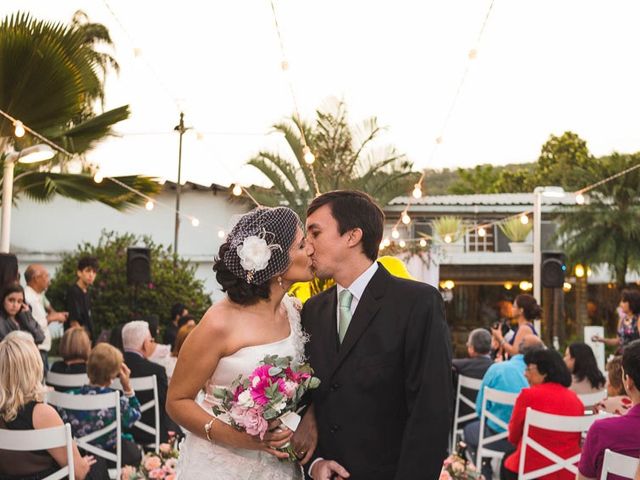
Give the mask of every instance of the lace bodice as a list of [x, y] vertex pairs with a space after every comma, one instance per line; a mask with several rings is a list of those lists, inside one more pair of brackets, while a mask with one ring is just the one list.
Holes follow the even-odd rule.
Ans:
[[[279, 462], [274, 456], [254, 450], [245, 450], [230, 448], [220, 444], [212, 444], [195, 435], [187, 433], [186, 438], [181, 445], [178, 466], [178, 479], [211, 478], [218, 480], [296, 480], [302, 478], [299, 465], [286, 462]], [[240, 375], [249, 376], [266, 355], [291, 356], [294, 362], [301, 364], [304, 360], [304, 345], [307, 339], [301, 328], [299, 311], [296, 305], [297, 300], [292, 297], [284, 296], [282, 303], [286, 311], [290, 326], [290, 333], [286, 338], [267, 344], [244, 347], [230, 355], [219, 360], [216, 370], [204, 385], [204, 395], [200, 401], [200, 406], [211, 414], [211, 406], [218, 402], [212, 393], [215, 387], [228, 387]]]

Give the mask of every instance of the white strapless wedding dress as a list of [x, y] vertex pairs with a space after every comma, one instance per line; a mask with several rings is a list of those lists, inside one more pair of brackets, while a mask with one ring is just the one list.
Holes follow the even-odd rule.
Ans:
[[[301, 468], [298, 463], [284, 462], [269, 454], [260, 451], [231, 448], [218, 443], [212, 443], [188, 432], [181, 445], [177, 468], [177, 478], [181, 480], [202, 480], [211, 478], [217, 480], [297, 480], [302, 478]], [[287, 338], [273, 343], [242, 348], [228, 357], [221, 358], [215, 371], [203, 388], [205, 394], [199, 405], [208, 412], [212, 412], [211, 408], [217, 401], [213, 395], [214, 387], [228, 387], [239, 375], [248, 376], [267, 355], [292, 356], [295, 362], [301, 363], [304, 358], [304, 345], [306, 338], [302, 331], [299, 312], [295, 306], [295, 299], [285, 295], [283, 302], [290, 324], [290, 334]]]

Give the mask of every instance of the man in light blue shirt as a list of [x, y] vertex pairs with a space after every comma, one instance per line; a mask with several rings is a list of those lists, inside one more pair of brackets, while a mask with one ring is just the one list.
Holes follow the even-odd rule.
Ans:
[[[529, 386], [524, 374], [525, 369], [524, 354], [533, 350], [544, 348], [542, 341], [536, 336], [532, 334], [525, 336], [519, 346], [519, 353], [507, 361], [493, 364], [486, 372], [476, 399], [476, 412], [480, 417], [484, 395], [484, 386], [500, 391], [512, 393], [518, 393], [524, 388]], [[480, 420], [467, 424], [463, 429], [465, 441], [473, 458], [475, 457], [479, 442]], [[512, 406], [490, 402], [487, 402], [486, 410], [508, 424], [513, 410]], [[485, 445], [488, 449], [507, 452], [515, 448], [505, 439]], [[505, 431], [506, 430], [490, 420], [486, 419], [484, 437]], [[491, 478], [492, 471], [489, 459], [485, 459], [482, 466], [482, 474], [487, 478]]]

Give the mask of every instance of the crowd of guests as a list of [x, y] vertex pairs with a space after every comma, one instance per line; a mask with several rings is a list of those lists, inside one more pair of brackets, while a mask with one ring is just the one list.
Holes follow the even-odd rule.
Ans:
[[[480, 418], [484, 397], [484, 387], [517, 395], [514, 406], [493, 402], [486, 402], [486, 411], [508, 425], [507, 430], [489, 418], [484, 425], [484, 438], [503, 433], [506, 437], [483, 446], [504, 453], [500, 468], [500, 478], [510, 480], [518, 477], [522, 440], [527, 408], [546, 413], [565, 416], [582, 416], [586, 413], [601, 414], [604, 418], [595, 420], [584, 439], [579, 432], [554, 432], [531, 427], [529, 437], [561, 458], [569, 458], [581, 452], [578, 480], [600, 478], [605, 449], [636, 458], [640, 456], [640, 383], [640, 333], [638, 329], [637, 314], [640, 309], [640, 291], [624, 290], [620, 308], [626, 319], [621, 320], [616, 343], [611, 339], [610, 344], [617, 347], [616, 354], [606, 365], [607, 377], [599, 370], [595, 356], [590, 346], [581, 342], [574, 342], [565, 349], [564, 358], [555, 350], [546, 348], [532, 324], [541, 313], [535, 299], [528, 295], [520, 295], [515, 299], [513, 308], [517, 324], [515, 330], [506, 331], [498, 323], [490, 331], [478, 328], [470, 333], [467, 344], [468, 359], [453, 359], [454, 374], [482, 380], [480, 390], [463, 392], [467, 398], [475, 394], [476, 412]], [[462, 436], [467, 446], [471, 460], [475, 462], [480, 436], [480, 420], [473, 420], [463, 426]], [[550, 459], [529, 447], [523, 472], [531, 472], [552, 464]], [[605, 391], [607, 398], [594, 405], [585, 405], [578, 396]], [[565, 469], [540, 478], [575, 479], [576, 475]], [[482, 474], [490, 480], [494, 474], [490, 459], [482, 459]], [[635, 334], [629, 333], [628, 325], [634, 325]], [[459, 416], [469, 412], [461, 408]]]

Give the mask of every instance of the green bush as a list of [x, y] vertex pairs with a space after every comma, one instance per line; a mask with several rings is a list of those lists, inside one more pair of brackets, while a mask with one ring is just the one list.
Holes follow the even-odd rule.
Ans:
[[[172, 305], [177, 302], [183, 302], [192, 314], [198, 318], [204, 313], [211, 303], [209, 295], [205, 292], [203, 282], [195, 278], [195, 266], [178, 257], [174, 268], [174, 256], [171, 249], [154, 243], [150, 237], [103, 231], [97, 244], [84, 243], [79, 245], [75, 251], [64, 255], [61, 265], [55, 275], [47, 292], [47, 296], [57, 310], [66, 310], [66, 293], [70, 285], [76, 282], [76, 267], [79, 258], [87, 255], [97, 257], [99, 264], [99, 269], [91, 292], [94, 327], [96, 333], [125, 322], [153, 314], [158, 316], [161, 326], [166, 325]], [[134, 246], [144, 246], [150, 248], [151, 258], [151, 284], [134, 287], [127, 284], [126, 268], [127, 248]]]

